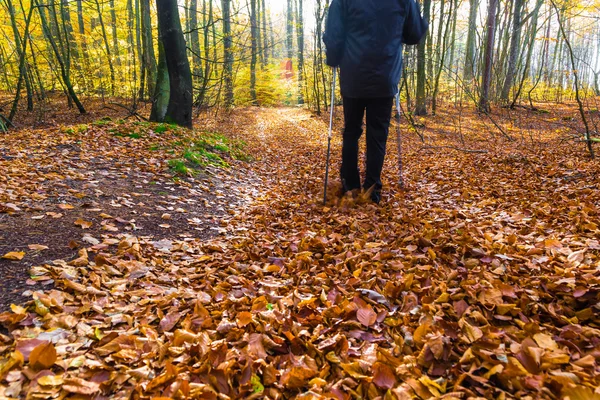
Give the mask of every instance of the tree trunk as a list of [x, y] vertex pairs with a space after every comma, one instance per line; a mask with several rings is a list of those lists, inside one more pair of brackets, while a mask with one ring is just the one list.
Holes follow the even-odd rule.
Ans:
[[231, 23], [230, 0], [222, 0], [223, 26], [224, 59], [224, 72], [225, 94], [225, 105], [227, 109], [232, 108], [234, 103], [233, 84], [233, 61], [232, 42]]
[[167, 114], [170, 97], [170, 85], [169, 72], [166, 60], [164, 48], [162, 41], [158, 40], [159, 60], [157, 74], [157, 82], [154, 95], [153, 95], [151, 112], [150, 117], [150, 121], [157, 122], [164, 122], [166, 118]]
[[250, 90], [251, 100], [253, 105], [258, 105], [256, 89], [256, 76], [257, 54], [258, 49], [257, 48], [257, 5], [256, 7], [257, 0], [250, 0], [251, 10], [251, 54], [250, 77]]
[[[157, 68], [153, 41], [151, 17], [150, 5], [149, 0], [140, 0], [142, 33], [143, 63], [142, 67], [145, 71], [147, 86], [146, 90], [149, 95], [155, 93], [155, 85], [157, 81]], [[139, 98], [143, 98], [143, 91], [142, 94]]]
[[81, 114], [85, 114], [86, 111], [74, 90], [70, 78], [70, 73], [64, 62], [56, 43], [52, 37], [46, 17], [38, 0], [37, 2], [42, 28], [47, 38], [59, 65], [62, 78], [67, 90], [69, 96], [73, 101]]
[[[531, 62], [535, 44], [538, 27], [538, 21], [539, 11], [543, 3], [543, 0], [537, 0], [537, 3], [532, 15], [531, 29], [530, 30], [527, 52], [525, 60], [525, 66], [523, 70], [523, 74], [518, 88], [514, 96], [510, 105], [510, 108], [514, 108], [520, 96], [531, 67]], [[545, 58], [542, 56], [542, 60]]]
[[[29, 33], [29, 20], [26, 24], [26, 30], [22, 40], [21, 38], [16, 21], [15, 10], [11, 0], [6, 0], [6, 4], [8, 9], [15, 42], [16, 53], [19, 58], [19, 77], [17, 87], [17, 92], [9, 120], [11, 122], [16, 112], [16, 104], [18, 103], [22, 81], [24, 81], [26, 86], [28, 104], [27, 108], [28, 112], [33, 110], [33, 101], [32, 86], [28, 74], [28, 70], [26, 60], [26, 49]], [[33, 4], [30, 9], [33, 10]]]
[[303, 105], [304, 103], [304, 30], [303, 7], [303, 0], [297, 0], [296, 27], [297, 31], [298, 61], [298, 104]]
[[110, 13], [111, 19], [111, 25], [113, 44], [113, 54], [115, 58], [116, 65], [120, 67], [121, 63], [119, 53], [118, 35], [117, 30], [117, 21], [115, 7], [115, 0], [109, 0]]
[[293, 26], [294, 22], [293, 17], [293, 11], [292, 0], [287, 0], [286, 29], [286, 51], [287, 59], [292, 60], [293, 56]]
[[469, 12], [468, 27], [465, 61], [465, 65], [463, 77], [464, 82], [468, 84], [475, 78], [475, 68], [477, 60], [476, 53], [476, 40], [477, 16], [479, 5], [479, 0], [469, 0], [470, 6]]
[[263, 40], [262, 38], [263, 46], [263, 58], [265, 67], [269, 61], [269, 47], [274, 44], [269, 44], [268, 36], [267, 23], [267, 17], [268, 9], [267, 11], [265, 0], [260, 0], [262, 5], [262, 30]]
[[99, 22], [101, 27], [102, 36], [104, 41], [106, 54], [107, 54], [107, 59], [110, 73], [111, 83], [111, 95], [114, 96], [115, 92], [115, 71], [112, 60], [111, 51], [109, 44], [108, 37], [102, 15], [102, 11], [101, 9], [99, 0], [96, 0], [96, 4], [98, 15]]
[[[445, 58], [447, 51], [447, 42], [449, 38], [450, 32], [452, 14], [453, 0], [450, 0], [450, 9], [448, 13], [448, 20], [446, 24], [445, 33], [444, 33], [442, 42], [437, 45], [440, 47], [439, 55], [440, 53], [440, 58], [438, 61], [437, 66], [438, 70], [435, 78], [433, 95], [432, 96], [432, 112], [435, 116], [437, 109], [437, 99], [439, 91], [440, 80], [443, 70], [445, 63]], [[441, 13], [440, 28], [441, 30], [443, 19], [443, 13]]]
[[[27, 70], [25, 67], [26, 62], [27, 46], [30, 24], [30, 23], [34, 8], [32, 2], [26, 21], [24, 36], [24, 40], [22, 42], [22, 48], [18, 50], [17, 54], [19, 54], [19, 76], [15, 96], [8, 119], [11, 124], [16, 114], [19, 100], [22, 82], [26, 79], [28, 79], [27, 75]], [[10, 19], [14, 22], [14, 8]], [[9, 0], [7, 1], [9, 8], [13, 7]], [[16, 37], [18, 37], [18, 30], [16, 30]], [[28, 101], [29, 99], [29, 93], [28, 95]], [[31, 105], [31, 106], [33, 110], [33, 105]]]
[[[418, 44], [417, 51], [417, 82], [416, 105], [415, 115], [422, 116], [427, 114], [426, 89], [426, 40], [424, 39]], [[430, 14], [431, 0], [424, 0], [423, 7], [423, 16], [426, 21], [430, 21]]]
[[[512, 88], [516, 72], [519, 50], [521, 42], [521, 31], [522, 29], [521, 16], [523, 5], [523, 0], [514, 0], [513, 25], [508, 60], [508, 65], [506, 69], [506, 76], [501, 93], [500, 99], [502, 103], [506, 104], [509, 99], [510, 91]], [[536, 24], [537, 20], [533, 23]]]
[[590, 129], [582, 100], [581, 99], [579, 91], [579, 79], [576, 65], [574, 52], [567, 33], [565, 32], [564, 25], [561, 19], [561, 15], [554, 1], [555, 0], [550, 0], [557, 13], [559, 28], [567, 48], [574, 76], [575, 92], [580, 114], [585, 127], [585, 136], [589, 152], [592, 159], [594, 159], [595, 155]]
[[159, 24], [160, 40], [163, 46], [169, 78], [169, 101], [165, 121], [190, 128], [192, 127], [192, 116], [193, 94], [191, 70], [187, 56], [187, 49], [181, 25], [178, 7], [177, 0], [157, 0], [157, 12]]
[[203, 82], [203, 69], [201, 55], [201, 51], [199, 34], [198, 17], [198, 0], [191, 0], [189, 14], [190, 12], [190, 45], [192, 53], [193, 69], [193, 75], [199, 82]]
[[126, 5], [128, 18], [127, 21], [127, 41], [129, 49], [129, 53], [133, 56], [128, 58], [128, 62], [130, 73], [132, 77], [133, 83], [133, 95], [134, 109], [136, 105], [135, 92], [135, 88], [137, 88], [137, 57], [135, 44], [134, 39], [134, 26], [135, 18], [133, 10], [133, 0], [128, 0]]
[[488, 6], [487, 29], [487, 34], [484, 59], [484, 68], [482, 78], [481, 94], [479, 104], [479, 110], [484, 113], [490, 113], [490, 102], [489, 97], [491, 80], [491, 76], [494, 54], [495, 31], [496, 25], [496, 11], [498, 3], [498, 0], [490, 0]]

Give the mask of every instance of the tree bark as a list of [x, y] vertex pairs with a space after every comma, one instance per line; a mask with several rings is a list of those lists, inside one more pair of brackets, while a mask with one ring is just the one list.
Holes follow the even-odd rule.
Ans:
[[116, 12], [115, 8], [115, 4], [114, 0], [109, 0], [110, 13], [111, 19], [111, 25], [113, 44], [113, 54], [115, 58], [116, 65], [119, 66], [121, 65], [120, 55], [119, 54], [119, 50], [117, 24]]
[[258, 105], [257, 95], [256, 90], [256, 76], [257, 54], [258, 49], [257, 46], [257, 38], [258, 34], [257, 29], [257, 0], [250, 0], [251, 10], [250, 19], [251, 17], [251, 54], [250, 77], [250, 90], [251, 100], [253, 105]]
[[[424, 39], [417, 45], [417, 83], [416, 104], [415, 115], [422, 116], [427, 114], [426, 87], [426, 40]], [[423, 16], [426, 21], [430, 21], [430, 16], [431, 0], [424, 0], [423, 7]]]
[[[521, 36], [522, 26], [521, 17], [523, 5], [523, 0], [514, 0], [513, 21], [512, 20], [513, 25], [508, 60], [508, 64], [506, 70], [506, 76], [500, 98], [501, 102], [506, 104], [509, 100], [510, 90], [512, 89], [515, 76], [516, 76], [517, 60], [519, 53], [519, 49], [521, 42]], [[537, 24], [537, 21], [533, 22]]]
[[223, 26], [224, 59], [224, 72], [225, 94], [225, 105], [227, 109], [232, 108], [234, 103], [233, 84], [233, 61], [232, 42], [231, 23], [230, 0], [222, 0]]
[[73, 101], [81, 114], [85, 114], [86, 111], [74, 90], [70, 78], [70, 73], [64, 62], [59, 49], [51, 34], [45, 14], [41, 8], [38, 0], [36, 2], [38, 7], [42, 28], [50, 44], [59, 65], [62, 78], [67, 90], [68, 95]]
[[[147, 86], [146, 90], [148, 94], [153, 94], [155, 91], [155, 85], [157, 81], [157, 68], [153, 42], [152, 28], [150, 6], [149, 0], [140, 0], [142, 36], [143, 59], [142, 68], [144, 69]], [[142, 90], [139, 98], [144, 98]]]
[[304, 31], [303, 8], [303, 0], [296, 0], [297, 2], [296, 18], [297, 42], [298, 49], [297, 53], [298, 57], [298, 104], [303, 105], [304, 103]]
[[498, 0], [490, 0], [488, 6], [487, 29], [487, 34], [484, 59], [484, 68], [482, 78], [482, 82], [479, 106], [479, 110], [484, 113], [490, 113], [490, 101], [489, 97], [490, 93], [491, 76], [494, 54], [495, 31], [496, 25], [496, 11], [498, 3]]
[[477, 16], [479, 5], [479, 0], [469, 0], [470, 6], [469, 10], [468, 28], [465, 61], [465, 66], [463, 75], [463, 79], [466, 84], [469, 84], [475, 76], [475, 69], [477, 57], [476, 56], [476, 38]]
[[193, 69], [193, 75], [199, 82], [203, 82], [203, 69], [201, 55], [201, 51], [199, 34], [198, 17], [198, 0], [191, 0], [189, 12], [190, 16], [189, 22], [190, 26], [190, 45], [192, 53]]
[[169, 73], [163, 44], [161, 39], [158, 41], [159, 59], [157, 74], [157, 82], [154, 95], [153, 95], [151, 112], [150, 117], [150, 121], [157, 122], [165, 122], [167, 114], [170, 97], [170, 84]]
[[191, 71], [187, 55], [187, 49], [181, 25], [178, 7], [177, 0], [156, 0], [159, 25], [160, 39], [164, 50], [169, 79], [169, 100], [165, 122], [174, 123], [185, 127], [192, 128], [192, 108], [193, 104], [192, 81]]
[[292, 60], [293, 58], [293, 26], [294, 22], [293, 17], [293, 11], [292, 0], [287, 0], [286, 29], [286, 49], [287, 59]]
[[107, 59], [109, 67], [111, 82], [111, 95], [115, 95], [115, 71], [112, 58], [111, 51], [109, 44], [108, 37], [102, 15], [103, 14], [101, 9], [99, 0], [96, 0], [96, 4], [100, 26], [101, 26], [102, 36], [104, 41], [106, 54], [107, 54]]

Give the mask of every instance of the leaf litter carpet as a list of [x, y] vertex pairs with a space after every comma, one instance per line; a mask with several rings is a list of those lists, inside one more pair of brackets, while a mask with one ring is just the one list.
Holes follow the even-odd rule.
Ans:
[[[10, 335], [0, 337], [0, 396], [7, 398], [265, 398], [351, 399], [507, 398], [600, 399], [600, 322], [599, 163], [588, 160], [582, 150], [549, 137], [545, 143], [522, 145], [492, 140], [484, 142], [489, 153], [474, 154], [444, 149], [424, 149], [412, 133], [404, 135], [407, 191], [396, 189], [395, 148], [392, 141], [385, 171], [387, 191], [381, 206], [335, 197], [336, 185], [332, 183], [327, 206], [320, 204], [324, 171], [326, 123], [300, 110], [239, 110], [229, 121], [205, 122], [249, 142], [249, 152], [259, 159], [248, 165], [260, 178], [260, 194], [251, 206], [238, 210], [220, 237], [207, 241], [181, 240], [162, 252], [140, 238], [125, 237], [114, 252], [81, 252], [76, 261], [34, 267], [31, 275], [55, 280], [54, 289], [33, 292], [33, 300], [0, 316]], [[431, 133], [441, 146], [445, 141], [439, 130]], [[334, 160], [339, 158], [339, 141], [334, 142]], [[336, 181], [338, 164], [334, 162], [332, 181]]]

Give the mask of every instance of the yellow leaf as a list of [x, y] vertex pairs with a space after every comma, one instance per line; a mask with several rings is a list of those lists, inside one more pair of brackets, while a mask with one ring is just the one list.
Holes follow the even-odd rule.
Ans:
[[58, 376], [54, 375], [56, 376], [44, 376], [38, 379], [37, 382], [42, 386], [50, 386], [55, 387], [60, 386], [63, 384], [64, 380], [62, 376]]
[[19, 261], [23, 259], [26, 253], [21, 251], [22, 252], [13, 251], [15, 252], [9, 252], [2, 256], [3, 259], [5, 259], [13, 261]]
[[600, 400], [600, 394], [593, 392], [590, 388], [583, 386], [576, 386], [574, 387], [567, 388], [562, 392], [563, 398], [567, 397], [571, 400]]

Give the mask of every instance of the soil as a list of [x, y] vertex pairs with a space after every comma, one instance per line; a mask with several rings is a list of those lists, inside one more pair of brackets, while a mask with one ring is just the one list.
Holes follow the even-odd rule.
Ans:
[[[177, 179], [167, 165], [167, 160], [174, 156], [166, 151], [149, 152], [148, 148], [155, 142], [165, 146], [175, 139], [167, 134], [159, 135], [150, 130], [140, 139], [117, 137], [110, 131], [110, 126], [89, 126], [85, 132], [65, 132], [66, 117], [54, 110], [56, 123], [46, 124], [42, 128], [32, 122], [1, 136], [0, 149], [0, 256], [10, 252], [26, 252], [24, 258], [18, 262], [0, 258], [0, 312], [8, 311], [11, 304], [20, 304], [29, 299], [33, 291], [40, 289], [42, 284], [29, 279], [29, 268], [58, 260], [73, 260], [82, 247], [88, 248], [92, 260], [95, 252], [103, 251], [125, 236], [132, 235], [156, 242], [158, 247], [176, 239], [208, 239], [222, 232], [228, 216], [249, 200], [254, 178], [238, 165], [243, 162], [230, 160], [231, 168], [206, 167], [198, 174]], [[76, 124], [88, 123], [99, 117], [99, 112], [77, 119]]]

